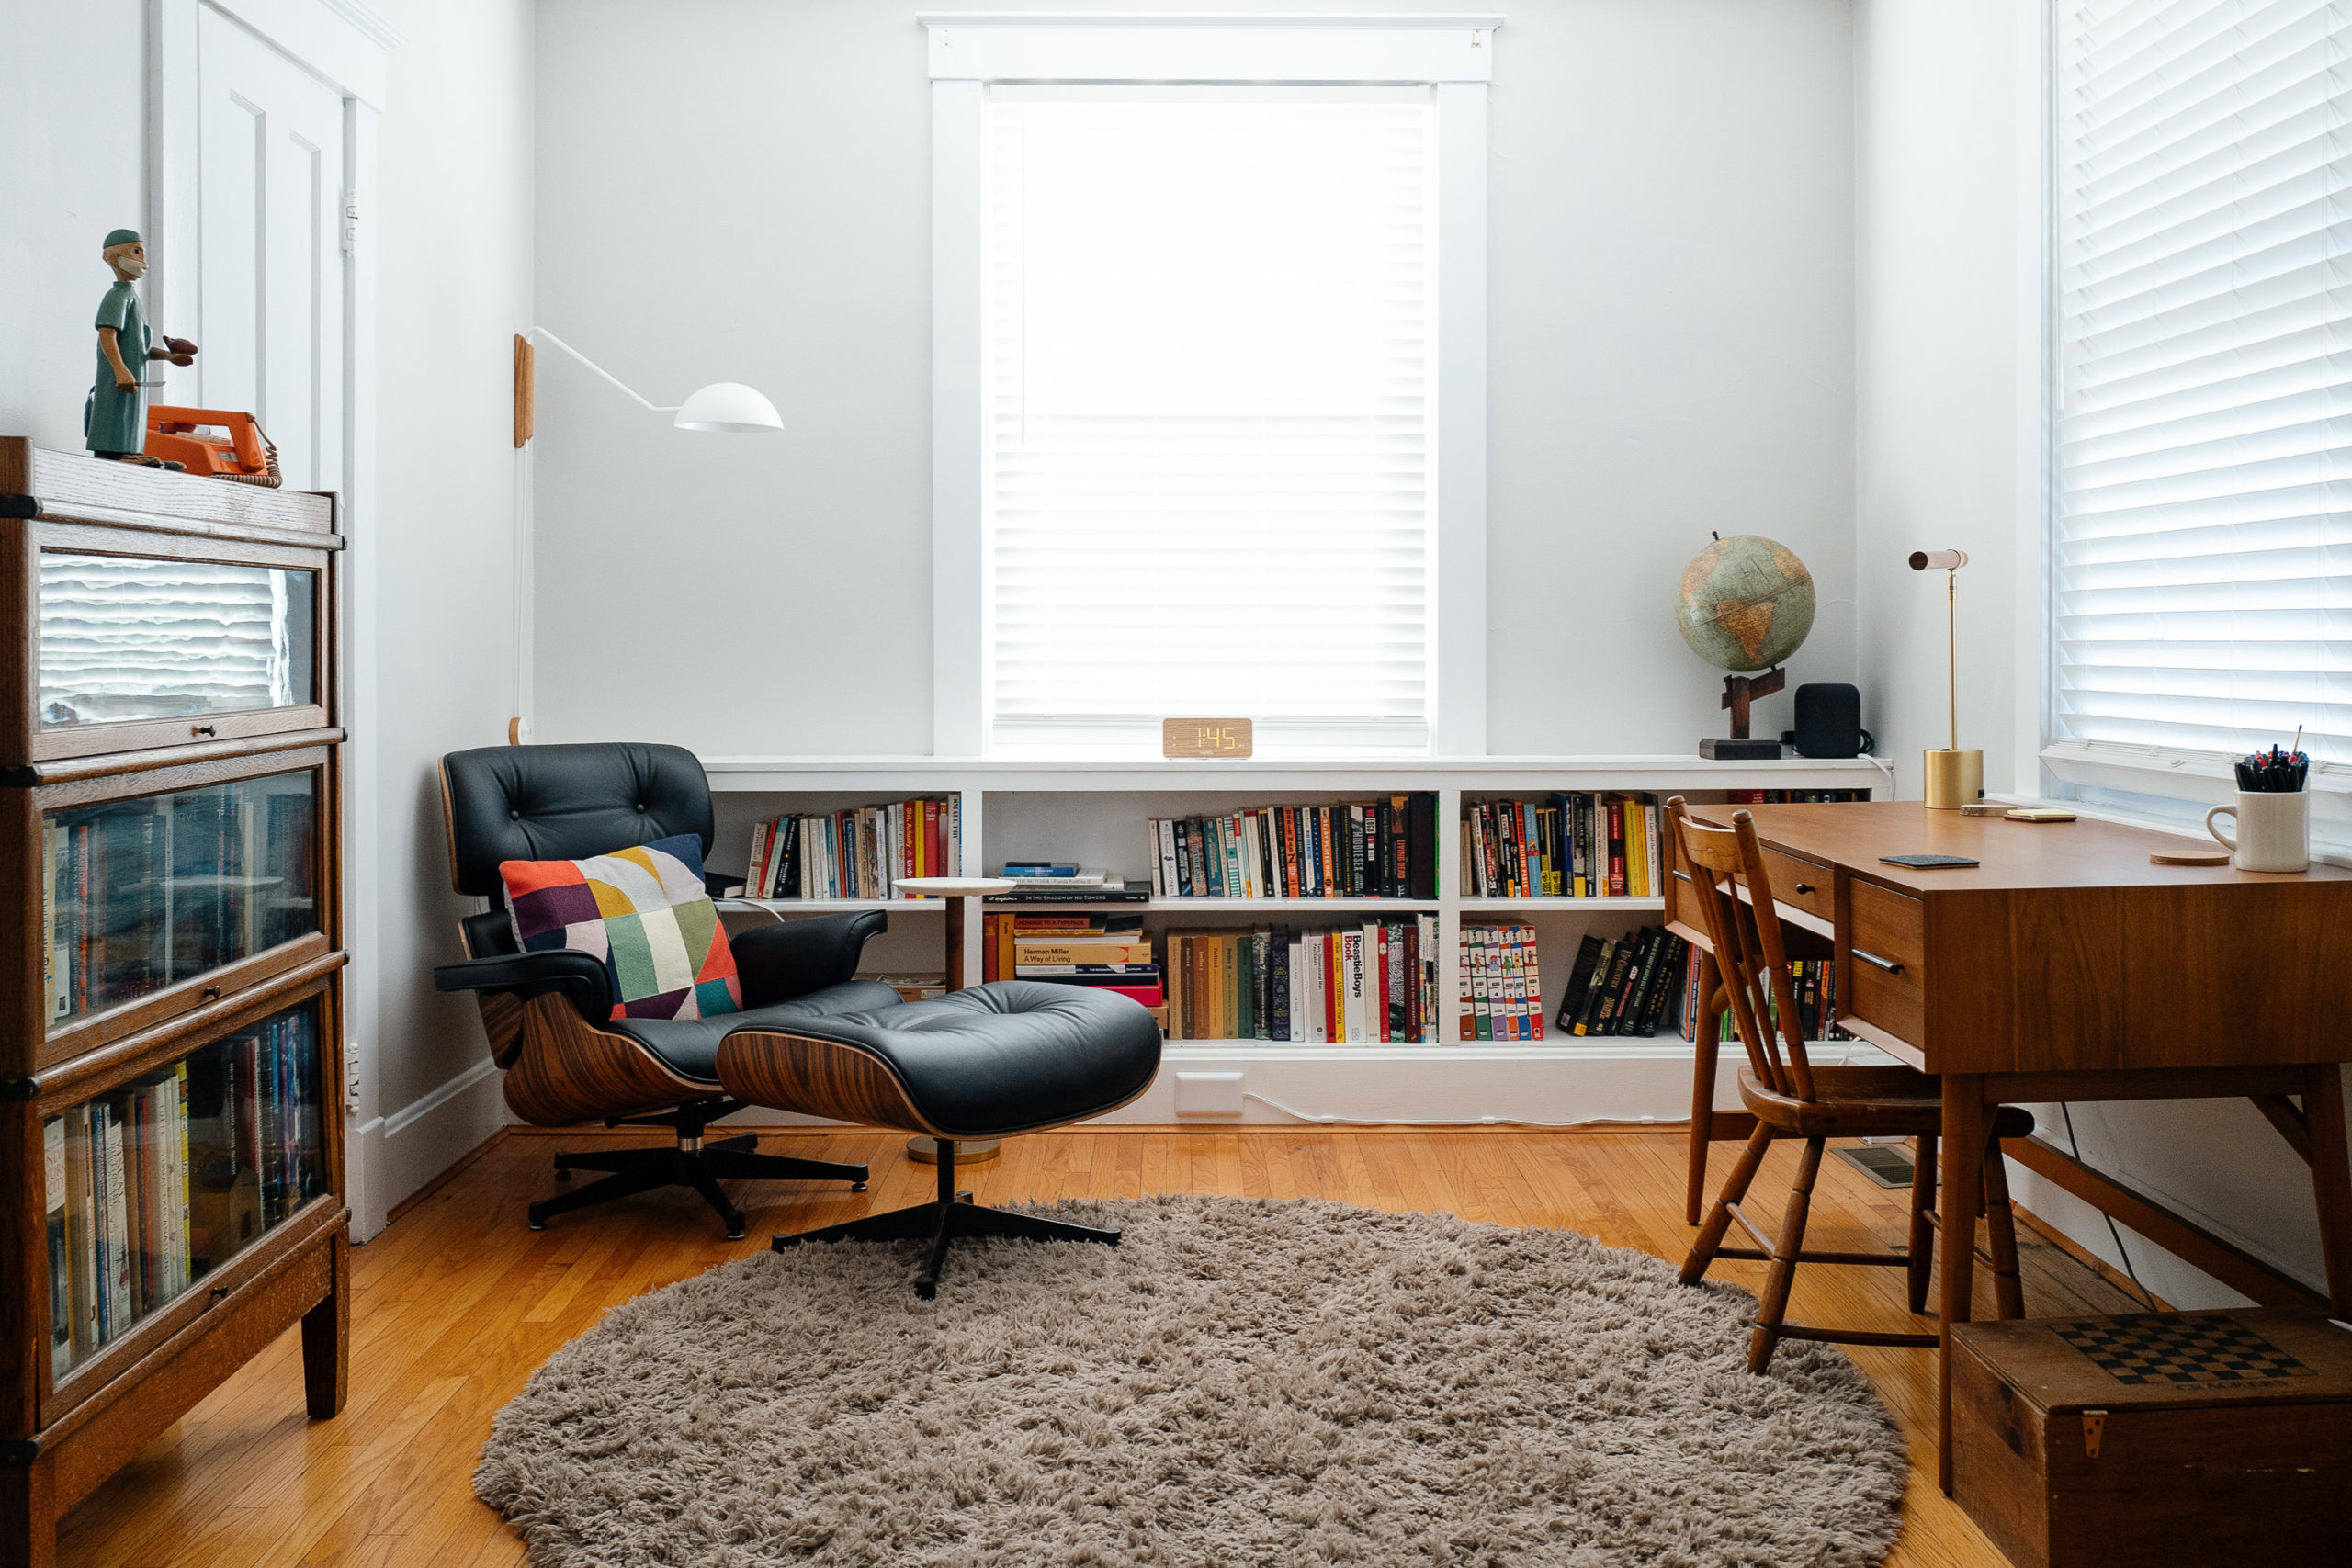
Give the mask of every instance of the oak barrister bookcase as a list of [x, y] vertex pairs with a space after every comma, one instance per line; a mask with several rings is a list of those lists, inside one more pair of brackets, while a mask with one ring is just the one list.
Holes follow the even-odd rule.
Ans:
[[345, 1403], [349, 1246], [341, 1131], [341, 767], [337, 671], [343, 559], [332, 496], [267, 491], [42, 451], [0, 439], [0, 897], [10, 913], [0, 945], [0, 1568], [52, 1562], [58, 1517], [290, 1325], [300, 1323], [311, 1415], [334, 1416]]

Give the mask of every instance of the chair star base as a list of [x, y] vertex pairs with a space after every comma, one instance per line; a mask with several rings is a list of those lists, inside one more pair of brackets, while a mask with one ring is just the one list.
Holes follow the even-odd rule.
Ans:
[[608, 1172], [603, 1179], [528, 1206], [529, 1229], [541, 1232], [552, 1216], [672, 1185], [693, 1187], [723, 1219], [729, 1241], [743, 1238], [745, 1219], [718, 1184], [723, 1179], [834, 1179], [849, 1181], [853, 1192], [866, 1190], [868, 1167], [758, 1154], [755, 1134], [707, 1143], [683, 1136], [674, 1146], [582, 1152], [560, 1152], [553, 1158], [558, 1178], [566, 1180], [574, 1170]]
[[1078, 1242], [1117, 1246], [1122, 1236], [1118, 1230], [1098, 1228], [974, 1204], [971, 1192], [956, 1190], [956, 1145], [944, 1138], [938, 1144], [939, 1196], [934, 1201], [868, 1216], [810, 1232], [775, 1235], [772, 1239], [772, 1251], [804, 1244], [859, 1241], [881, 1242], [928, 1239], [932, 1245], [913, 1283], [917, 1297], [933, 1300], [950, 1244], [958, 1237]]

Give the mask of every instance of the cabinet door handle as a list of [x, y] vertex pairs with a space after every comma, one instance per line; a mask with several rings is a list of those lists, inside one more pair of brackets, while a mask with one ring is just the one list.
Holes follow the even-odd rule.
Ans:
[[1858, 947], [1849, 949], [1854, 958], [1891, 974], [1900, 974], [1904, 972], [1904, 965], [1897, 962]]

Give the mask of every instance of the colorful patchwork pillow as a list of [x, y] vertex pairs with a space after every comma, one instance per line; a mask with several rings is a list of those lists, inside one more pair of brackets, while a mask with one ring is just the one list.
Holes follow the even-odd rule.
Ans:
[[503, 862], [500, 865], [517, 941], [526, 952], [566, 949], [592, 953], [605, 964], [615, 1000], [612, 1018], [697, 1018], [741, 1011], [741, 991], [735, 960], [704, 883], [699, 839], [689, 833], [582, 861]]

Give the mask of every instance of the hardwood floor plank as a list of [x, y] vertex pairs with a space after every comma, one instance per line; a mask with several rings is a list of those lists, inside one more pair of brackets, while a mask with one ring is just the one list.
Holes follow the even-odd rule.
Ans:
[[[491, 1419], [552, 1350], [588, 1329], [613, 1304], [764, 1247], [772, 1231], [801, 1230], [931, 1199], [934, 1170], [905, 1160], [898, 1134], [851, 1132], [766, 1134], [762, 1152], [870, 1165], [869, 1191], [851, 1194], [842, 1183], [780, 1181], [736, 1185], [748, 1235], [731, 1244], [693, 1193], [656, 1193], [563, 1217], [536, 1235], [524, 1225], [524, 1204], [559, 1190], [549, 1165], [558, 1139], [525, 1134], [503, 1138], [356, 1255], [352, 1403], [339, 1420], [313, 1424], [302, 1415], [298, 1337], [290, 1331], [164, 1435], [64, 1520], [59, 1562], [70, 1568], [245, 1568], [253, 1563], [349, 1568], [431, 1563], [458, 1568], [516, 1568], [526, 1561], [519, 1539], [470, 1493], [470, 1474]], [[1683, 1145], [1679, 1134], [1307, 1129], [1197, 1132], [1094, 1131], [1021, 1136], [964, 1182], [984, 1202], [1195, 1190], [1278, 1199], [1303, 1196], [1571, 1229], [1679, 1262], [1692, 1232], [1682, 1217]], [[1914, 1457], [1903, 1532], [1889, 1568], [1998, 1568], [2002, 1561], [1933, 1483], [1934, 1361], [1923, 1352], [1862, 1348], [1852, 1353], [1904, 1429]], [[1906, 1199], [1834, 1158], [1824, 1163], [1809, 1244], [1870, 1251], [1903, 1242]], [[1912, 1328], [1899, 1269], [1802, 1269], [1792, 1305], [1798, 1317], [1864, 1327]], [[2131, 1310], [2139, 1303], [2045, 1237], [2019, 1230], [2029, 1312], [2048, 1316]], [[1774, 1148], [1758, 1179], [1752, 1213], [1775, 1225], [1793, 1167], [1793, 1149]], [[1753, 1291], [1762, 1267], [1720, 1261], [1711, 1277]]]

